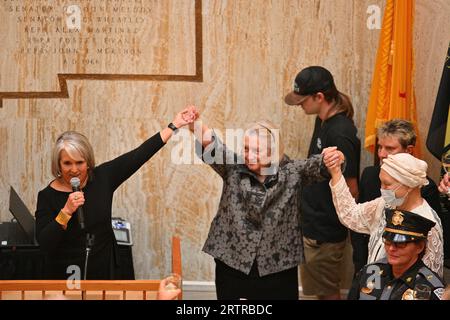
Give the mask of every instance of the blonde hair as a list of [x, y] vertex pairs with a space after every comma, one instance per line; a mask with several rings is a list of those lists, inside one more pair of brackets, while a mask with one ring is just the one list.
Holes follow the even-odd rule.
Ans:
[[93, 150], [88, 140], [85, 136], [80, 133], [73, 131], [66, 131], [59, 136], [56, 141], [52, 152], [51, 169], [52, 175], [57, 178], [61, 175], [60, 161], [61, 151], [64, 150], [68, 153], [71, 158], [78, 160], [81, 158], [86, 161], [88, 168], [88, 174], [89, 178], [92, 178], [92, 172], [95, 166], [95, 160]]
[[271, 158], [272, 160], [274, 154], [277, 155], [276, 161], [270, 161], [274, 164], [278, 164], [282, 159], [284, 154], [284, 150], [282, 142], [282, 138], [280, 129], [276, 126], [269, 120], [262, 120], [252, 123], [247, 126], [245, 135], [257, 134], [260, 138], [264, 138], [268, 141]]
[[410, 145], [415, 146], [417, 138], [417, 136], [415, 132], [414, 127], [412, 123], [406, 120], [400, 119], [393, 119], [386, 122], [380, 127], [379, 127], [377, 131], [377, 135], [378, 139], [390, 136], [397, 138], [402, 147], [405, 149]]

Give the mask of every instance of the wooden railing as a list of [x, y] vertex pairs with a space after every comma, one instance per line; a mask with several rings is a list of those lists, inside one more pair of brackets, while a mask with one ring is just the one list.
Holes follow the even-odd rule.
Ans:
[[[0, 280], [0, 300], [41, 300], [45, 299], [90, 300], [150, 300], [155, 299], [159, 288], [160, 280], [80, 280], [76, 281], [70, 280]], [[172, 237], [172, 272], [182, 275], [181, 250], [180, 239], [177, 237]], [[182, 300], [182, 292], [178, 298]]]

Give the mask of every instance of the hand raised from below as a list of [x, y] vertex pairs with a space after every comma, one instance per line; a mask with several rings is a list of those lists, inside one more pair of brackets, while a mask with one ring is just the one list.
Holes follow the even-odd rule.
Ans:
[[345, 159], [345, 157], [341, 151], [337, 150], [337, 147], [327, 147], [329, 148], [325, 148], [322, 152], [323, 156], [323, 161], [324, 163], [331, 175], [341, 172], [341, 166]]
[[439, 184], [438, 188], [441, 193], [446, 194], [450, 196], [450, 181], [448, 173], [446, 173], [443, 177]]

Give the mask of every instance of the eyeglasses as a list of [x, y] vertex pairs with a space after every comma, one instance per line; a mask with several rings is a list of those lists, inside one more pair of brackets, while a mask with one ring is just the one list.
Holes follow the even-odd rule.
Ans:
[[410, 243], [414, 242], [415, 241], [401, 242], [393, 242], [388, 240], [384, 238], [382, 240], [385, 245], [389, 247], [394, 246], [395, 248], [402, 249], [406, 248], [406, 246]]

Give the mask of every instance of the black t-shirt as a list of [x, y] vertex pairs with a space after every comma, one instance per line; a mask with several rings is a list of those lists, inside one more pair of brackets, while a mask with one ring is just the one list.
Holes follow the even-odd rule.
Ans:
[[[329, 181], [322, 182], [305, 186], [302, 195], [302, 224], [304, 236], [322, 242], [329, 242], [333, 243], [345, 240], [347, 234], [347, 230], [340, 222], [337, 216], [333, 202], [329, 185]], [[357, 136], [357, 130], [352, 120], [346, 117], [342, 112], [333, 116], [322, 123], [321, 119], [317, 116], [308, 155], [320, 154], [325, 147], [336, 146], [346, 156], [346, 165], [344, 173], [345, 178], [358, 178], [359, 173], [360, 151], [360, 141]]]

